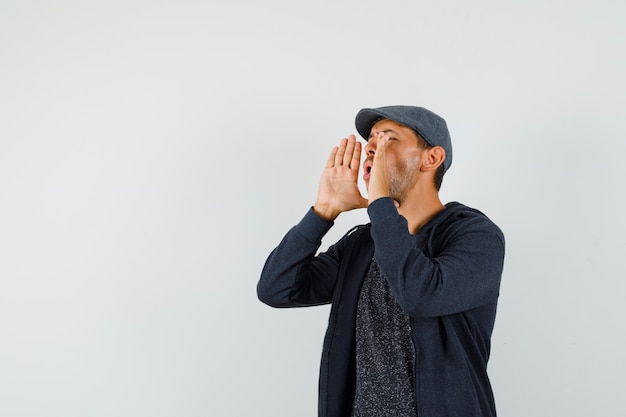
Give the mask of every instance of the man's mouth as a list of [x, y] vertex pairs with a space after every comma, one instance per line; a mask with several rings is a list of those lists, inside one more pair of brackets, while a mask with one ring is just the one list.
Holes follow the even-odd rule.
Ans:
[[370, 177], [371, 171], [373, 166], [373, 162], [370, 160], [366, 160], [363, 167], [364, 173], [363, 178], [364, 180], [368, 180]]

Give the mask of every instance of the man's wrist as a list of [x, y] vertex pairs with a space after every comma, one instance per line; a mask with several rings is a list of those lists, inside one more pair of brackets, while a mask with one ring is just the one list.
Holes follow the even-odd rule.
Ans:
[[328, 207], [322, 206], [318, 204], [314, 204], [312, 208], [315, 213], [316, 214], [323, 219], [327, 221], [332, 222], [338, 217], [339, 213], [332, 209]]
[[398, 213], [396, 202], [390, 197], [381, 197], [370, 203], [367, 210], [372, 224], [377, 223], [380, 221], [388, 219], [397, 217]]

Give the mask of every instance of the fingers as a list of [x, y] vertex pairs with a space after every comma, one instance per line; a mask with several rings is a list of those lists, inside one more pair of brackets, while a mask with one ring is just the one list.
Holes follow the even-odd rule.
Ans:
[[347, 145], [348, 143], [348, 139], [344, 138], [345, 139], [342, 139], [338, 147], [338, 151], [335, 155], [334, 164], [335, 166], [339, 166], [343, 165], [343, 159], [346, 152]]
[[380, 136], [377, 141], [374, 159], [376, 165], [376, 161], [386, 162], [384, 161], [386, 161], [385, 157], [386, 145], [388, 141], [388, 137]]
[[360, 168], [361, 154], [361, 146], [362, 146], [360, 142], [356, 142], [355, 145], [354, 151], [349, 165], [350, 169], [359, 171], [357, 170]]
[[390, 195], [389, 184], [389, 173], [387, 168], [386, 157], [385, 157], [388, 138], [380, 136], [377, 140], [374, 157], [373, 165], [369, 181], [368, 194], [369, 201], [372, 202], [379, 198], [388, 196]]
[[334, 147], [331, 152], [327, 161], [326, 167], [329, 168], [337, 166], [344, 166], [353, 169], [358, 169], [360, 165], [360, 160], [362, 147], [361, 143], [356, 141], [355, 135], [351, 135], [347, 138], [343, 138], [338, 146]]
[[354, 153], [356, 141], [355, 137], [351, 135], [348, 140], [347, 144], [342, 163], [343, 166], [348, 166], [349, 168]]
[[335, 164], [335, 159], [338, 152], [338, 148], [336, 145], [331, 151], [331, 152], [327, 161], [326, 168], [332, 168]]

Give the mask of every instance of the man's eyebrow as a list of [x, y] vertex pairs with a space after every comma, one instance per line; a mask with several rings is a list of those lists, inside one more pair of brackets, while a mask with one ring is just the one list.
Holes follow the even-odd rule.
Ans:
[[[392, 129], [387, 129], [385, 130], [380, 131], [377, 133], [389, 133], [389, 132], [397, 134], [399, 133]], [[368, 136], [368, 140], [372, 138], [373, 135], [370, 131], [370, 135]]]

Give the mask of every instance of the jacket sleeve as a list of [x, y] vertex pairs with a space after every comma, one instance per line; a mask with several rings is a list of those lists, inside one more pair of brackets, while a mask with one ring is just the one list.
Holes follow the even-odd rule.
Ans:
[[316, 255], [321, 243], [322, 238], [334, 224], [321, 218], [310, 209], [300, 222], [287, 233], [279, 244], [271, 253], [266, 261], [257, 286], [257, 296], [264, 303], [274, 307], [296, 307], [326, 304], [332, 301], [333, 292], [337, 279], [339, 267], [345, 241], [345, 237], [331, 247], [325, 252]]
[[465, 311], [495, 302], [498, 297], [504, 258], [504, 238], [500, 229], [486, 217], [478, 214], [470, 216], [447, 230], [441, 250], [432, 258], [427, 257], [418, 246], [416, 238], [409, 233], [406, 219], [398, 213], [391, 198], [382, 198], [371, 203], [367, 210], [372, 224], [371, 232], [375, 245], [375, 257], [390, 286], [392, 293], [402, 309], [412, 317], [431, 317], [448, 315]]

